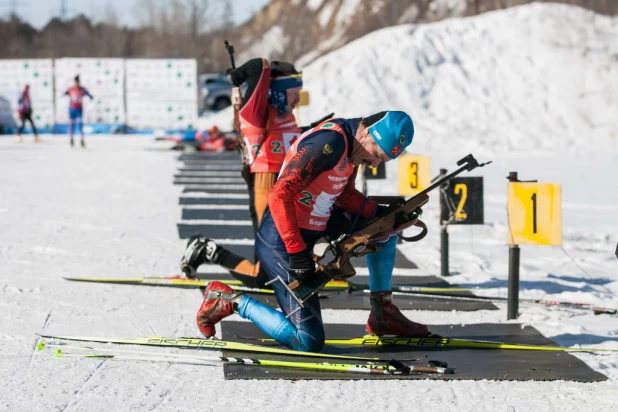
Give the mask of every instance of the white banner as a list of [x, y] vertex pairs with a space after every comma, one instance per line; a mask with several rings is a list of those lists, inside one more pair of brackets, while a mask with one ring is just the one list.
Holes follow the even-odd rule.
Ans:
[[88, 96], [83, 99], [83, 123], [125, 124], [124, 85], [125, 60], [120, 58], [63, 58], [55, 60], [56, 113], [56, 122], [63, 124], [68, 123], [69, 98], [64, 93], [73, 86], [75, 76], [80, 75], [80, 85], [85, 88], [94, 96], [92, 102]]
[[18, 116], [18, 100], [25, 86], [29, 84], [33, 111], [32, 116], [36, 126], [40, 128], [50, 127], [54, 124], [53, 89], [53, 68], [51, 59], [10, 59], [8, 60], [0, 60], [0, 124], [10, 127], [19, 126], [21, 123]]
[[130, 127], [141, 128], [195, 129], [197, 120], [197, 62], [193, 59], [127, 59], [126, 64], [126, 89], [127, 123]]

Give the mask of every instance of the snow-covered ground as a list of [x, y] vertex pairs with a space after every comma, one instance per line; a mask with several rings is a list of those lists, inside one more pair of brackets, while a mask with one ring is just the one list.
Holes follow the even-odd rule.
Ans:
[[[321, 412], [338, 405], [343, 411], [369, 407], [402, 409], [411, 404], [424, 409], [455, 407], [461, 410], [523, 410], [612, 410], [618, 400], [618, 354], [602, 355], [578, 354], [588, 365], [610, 377], [608, 382], [589, 384], [562, 382], [502, 382], [370, 381], [348, 382], [224, 381], [221, 367], [118, 362], [95, 360], [54, 359], [48, 352], [34, 353], [35, 332], [106, 336], [198, 336], [194, 318], [201, 301], [198, 291], [158, 288], [70, 283], [62, 276], [166, 276], [175, 273], [183, 248], [174, 224], [180, 219], [179, 188], [172, 185], [177, 153], [160, 150], [165, 145], [144, 137], [89, 137], [89, 149], [70, 149], [65, 138], [47, 138], [45, 144], [14, 144], [9, 138], [0, 139], [0, 222], [0, 382], [0, 410], [126, 411], [131, 410], [287, 410], [296, 403]], [[618, 172], [618, 156], [600, 153], [590, 159], [551, 154], [530, 159], [527, 155], [493, 158], [495, 163], [485, 168], [487, 225], [451, 228], [451, 272], [459, 272], [449, 280], [465, 285], [498, 286], [489, 292], [505, 294], [507, 252], [505, 226], [506, 173], [514, 168], [530, 178], [563, 182], [565, 249], [591, 277], [574, 265], [559, 248], [522, 247], [522, 297], [543, 297], [591, 302], [618, 308], [618, 298], [607, 293], [604, 287], [618, 295], [618, 261], [613, 255], [616, 239], [618, 194], [608, 189]], [[593, 315], [588, 312], [521, 305], [521, 322], [532, 325], [559, 344], [618, 349], [618, 325], [615, 317]], [[405, 247], [406, 252], [421, 268], [418, 274], [438, 274], [439, 262], [436, 201], [432, 201], [424, 214], [431, 230], [428, 240]], [[500, 311], [456, 312], [405, 312], [410, 318], [431, 324], [505, 322], [507, 312], [502, 304]], [[363, 311], [324, 311], [325, 322], [365, 323], [367, 314]], [[434, 166], [451, 166], [457, 155], [435, 153]]]
[[[168, 276], [175, 273], [184, 246], [177, 233], [179, 187], [172, 184], [177, 154], [163, 149], [169, 145], [145, 137], [101, 136], [88, 138], [88, 149], [69, 149], [66, 137], [44, 137], [45, 144], [14, 144], [10, 138], [0, 138], [0, 395], [0, 411], [25, 411], [240, 410], [281, 411], [301, 407], [315, 411], [374, 409], [509, 411], [615, 411], [618, 404], [618, 354], [575, 354], [610, 380], [602, 383], [458, 381], [224, 381], [221, 367], [53, 358], [48, 352], [35, 353], [35, 332], [105, 336], [198, 336], [194, 318], [201, 301], [198, 291], [175, 289], [70, 283], [62, 276]], [[306, 68], [307, 87], [312, 91], [312, 103], [302, 120], [320, 117], [330, 106], [342, 115], [360, 115], [406, 103], [418, 126], [412, 151], [432, 156], [432, 175], [441, 167], [454, 169], [454, 162], [472, 150], [479, 160], [495, 162], [473, 174], [485, 176], [485, 226], [451, 227], [451, 282], [467, 286], [497, 287], [485, 293], [505, 295], [507, 274], [506, 217], [506, 174], [517, 170], [522, 179], [562, 183], [564, 247], [522, 247], [521, 284], [523, 298], [546, 297], [618, 308], [618, 259], [613, 255], [618, 239], [618, 141], [616, 81], [616, 21], [567, 6], [535, 5], [466, 19], [452, 20], [421, 27], [404, 26], [381, 31], [313, 63], [325, 71]], [[561, 345], [618, 349], [618, 318], [583, 311], [520, 305], [520, 323], [530, 324]], [[420, 266], [419, 275], [439, 273], [437, 202], [433, 198], [423, 214], [431, 233], [423, 242], [403, 247], [406, 254]], [[454, 59], [476, 82], [465, 82], [445, 63], [418, 73], [415, 60], [434, 62], [420, 44], [442, 45], [447, 50], [463, 50], [464, 35], [473, 35], [482, 46]], [[456, 312], [407, 311], [409, 318], [431, 324], [458, 324], [506, 322], [505, 305], [498, 311]], [[407, 53], [413, 75], [404, 86], [390, 83], [390, 94], [372, 88], [389, 84], [389, 76], [374, 76], [369, 89], [359, 87], [370, 71], [399, 70]], [[364, 324], [367, 312], [325, 310], [324, 321]], [[416, 102], [413, 78], [434, 86], [427, 88], [428, 106]], [[370, 184], [371, 194], [396, 192], [396, 180]], [[515, 64], [521, 54], [525, 63], [544, 61], [550, 71]], [[491, 79], [491, 87], [483, 98], [472, 92]], [[573, 70], [559, 75], [560, 61], [573, 62]], [[398, 52], [382, 50], [386, 40], [399, 47]], [[535, 56], [526, 56], [528, 44], [538, 46]], [[390, 177], [396, 174], [395, 162], [386, 167]], [[462, 123], [464, 119], [482, 119], [482, 123]], [[362, 94], [340, 95], [351, 88]], [[330, 76], [330, 71], [341, 71], [344, 76]], [[530, 150], [536, 142], [545, 150]], [[518, 43], [525, 34], [531, 43]], [[588, 125], [580, 119], [598, 119]], [[532, 127], [519, 127], [528, 119]]]

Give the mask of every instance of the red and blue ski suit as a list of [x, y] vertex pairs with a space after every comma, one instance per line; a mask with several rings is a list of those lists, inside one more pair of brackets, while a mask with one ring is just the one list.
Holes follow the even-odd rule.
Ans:
[[[366, 222], [375, 215], [378, 205], [367, 198], [354, 187], [356, 170], [350, 159], [355, 134], [361, 119], [331, 119], [304, 133], [292, 146], [287, 154], [278, 179], [269, 194], [269, 209], [265, 214], [257, 234], [255, 245], [257, 256], [271, 280], [279, 276], [288, 284], [294, 280], [289, 273], [288, 264], [290, 254], [305, 250], [311, 250], [316, 241], [323, 236], [337, 237], [344, 232], [347, 221], [345, 214], [357, 216]], [[247, 296], [243, 296], [238, 306], [240, 316], [251, 320], [264, 332], [280, 343], [295, 350], [316, 352], [323, 348], [325, 337], [318, 295], [305, 302], [305, 307], [289, 318], [284, 317], [298, 308], [298, 304], [283, 286], [277, 282], [273, 286], [278, 303], [283, 313], [269, 307]], [[367, 255], [371, 289], [389, 289], [395, 257], [396, 237], [383, 244], [383, 248], [378, 252]]]

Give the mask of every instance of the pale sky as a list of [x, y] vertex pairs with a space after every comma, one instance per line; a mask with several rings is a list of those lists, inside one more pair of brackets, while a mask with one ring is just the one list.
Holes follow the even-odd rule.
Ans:
[[[136, 14], [139, 0], [66, 0], [68, 11], [68, 16], [71, 17], [81, 13], [96, 21], [98, 16], [102, 16], [107, 4], [111, 4], [117, 11], [120, 19], [120, 23], [134, 27], [140, 23], [140, 16]], [[38, 29], [42, 28], [52, 16], [58, 16], [62, 0], [0, 0], [0, 16], [5, 17], [11, 10], [12, 4], [16, 4], [15, 9], [19, 16]], [[270, 2], [270, 0], [231, 0], [236, 24], [246, 21], [256, 12]], [[217, 11], [218, 18], [223, 0], [210, 0], [211, 7]]]

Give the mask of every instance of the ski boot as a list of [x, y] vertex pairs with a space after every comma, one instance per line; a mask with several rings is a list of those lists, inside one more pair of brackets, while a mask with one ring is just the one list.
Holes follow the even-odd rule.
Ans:
[[189, 278], [196, 278], [196, 271], [199, 266], [204, 263], [213, 263], [218, 264], [220, 253], [222, 248], [212, 240], [199, 235], [197, 236], [191, 236], [188, 241], [186, 250], [184, 255], [181, 259], [181, 271]]
[[74, 140], [72, 136], [70, 139], [70, 146], [73, 147], [74, 147]]
[[85, 148], [86, 147], [85, 142], [82, 138], [82, 140], [80, 142], [82, 148]]
[[413, 337], [424, 337], [429, 335], [428, 326], [413, 322], [406, 318], [392, 302], [392, 291], [386, 291], [384, 292], [371, 292], [370, 298], [371, 310], [369, 318], [365, 328], [367, 332], [378, 336], [391, 335]]
[[237, 311], [237, 306], [243, 293], [236, 292], [228, 286], [220, 282], [214, 281], [209, 283], [204, 294], [204, 300], [197, 314], [196, 319], [199, 330], [205, 337], [212, 337], [216, 334], [215, 324]]

